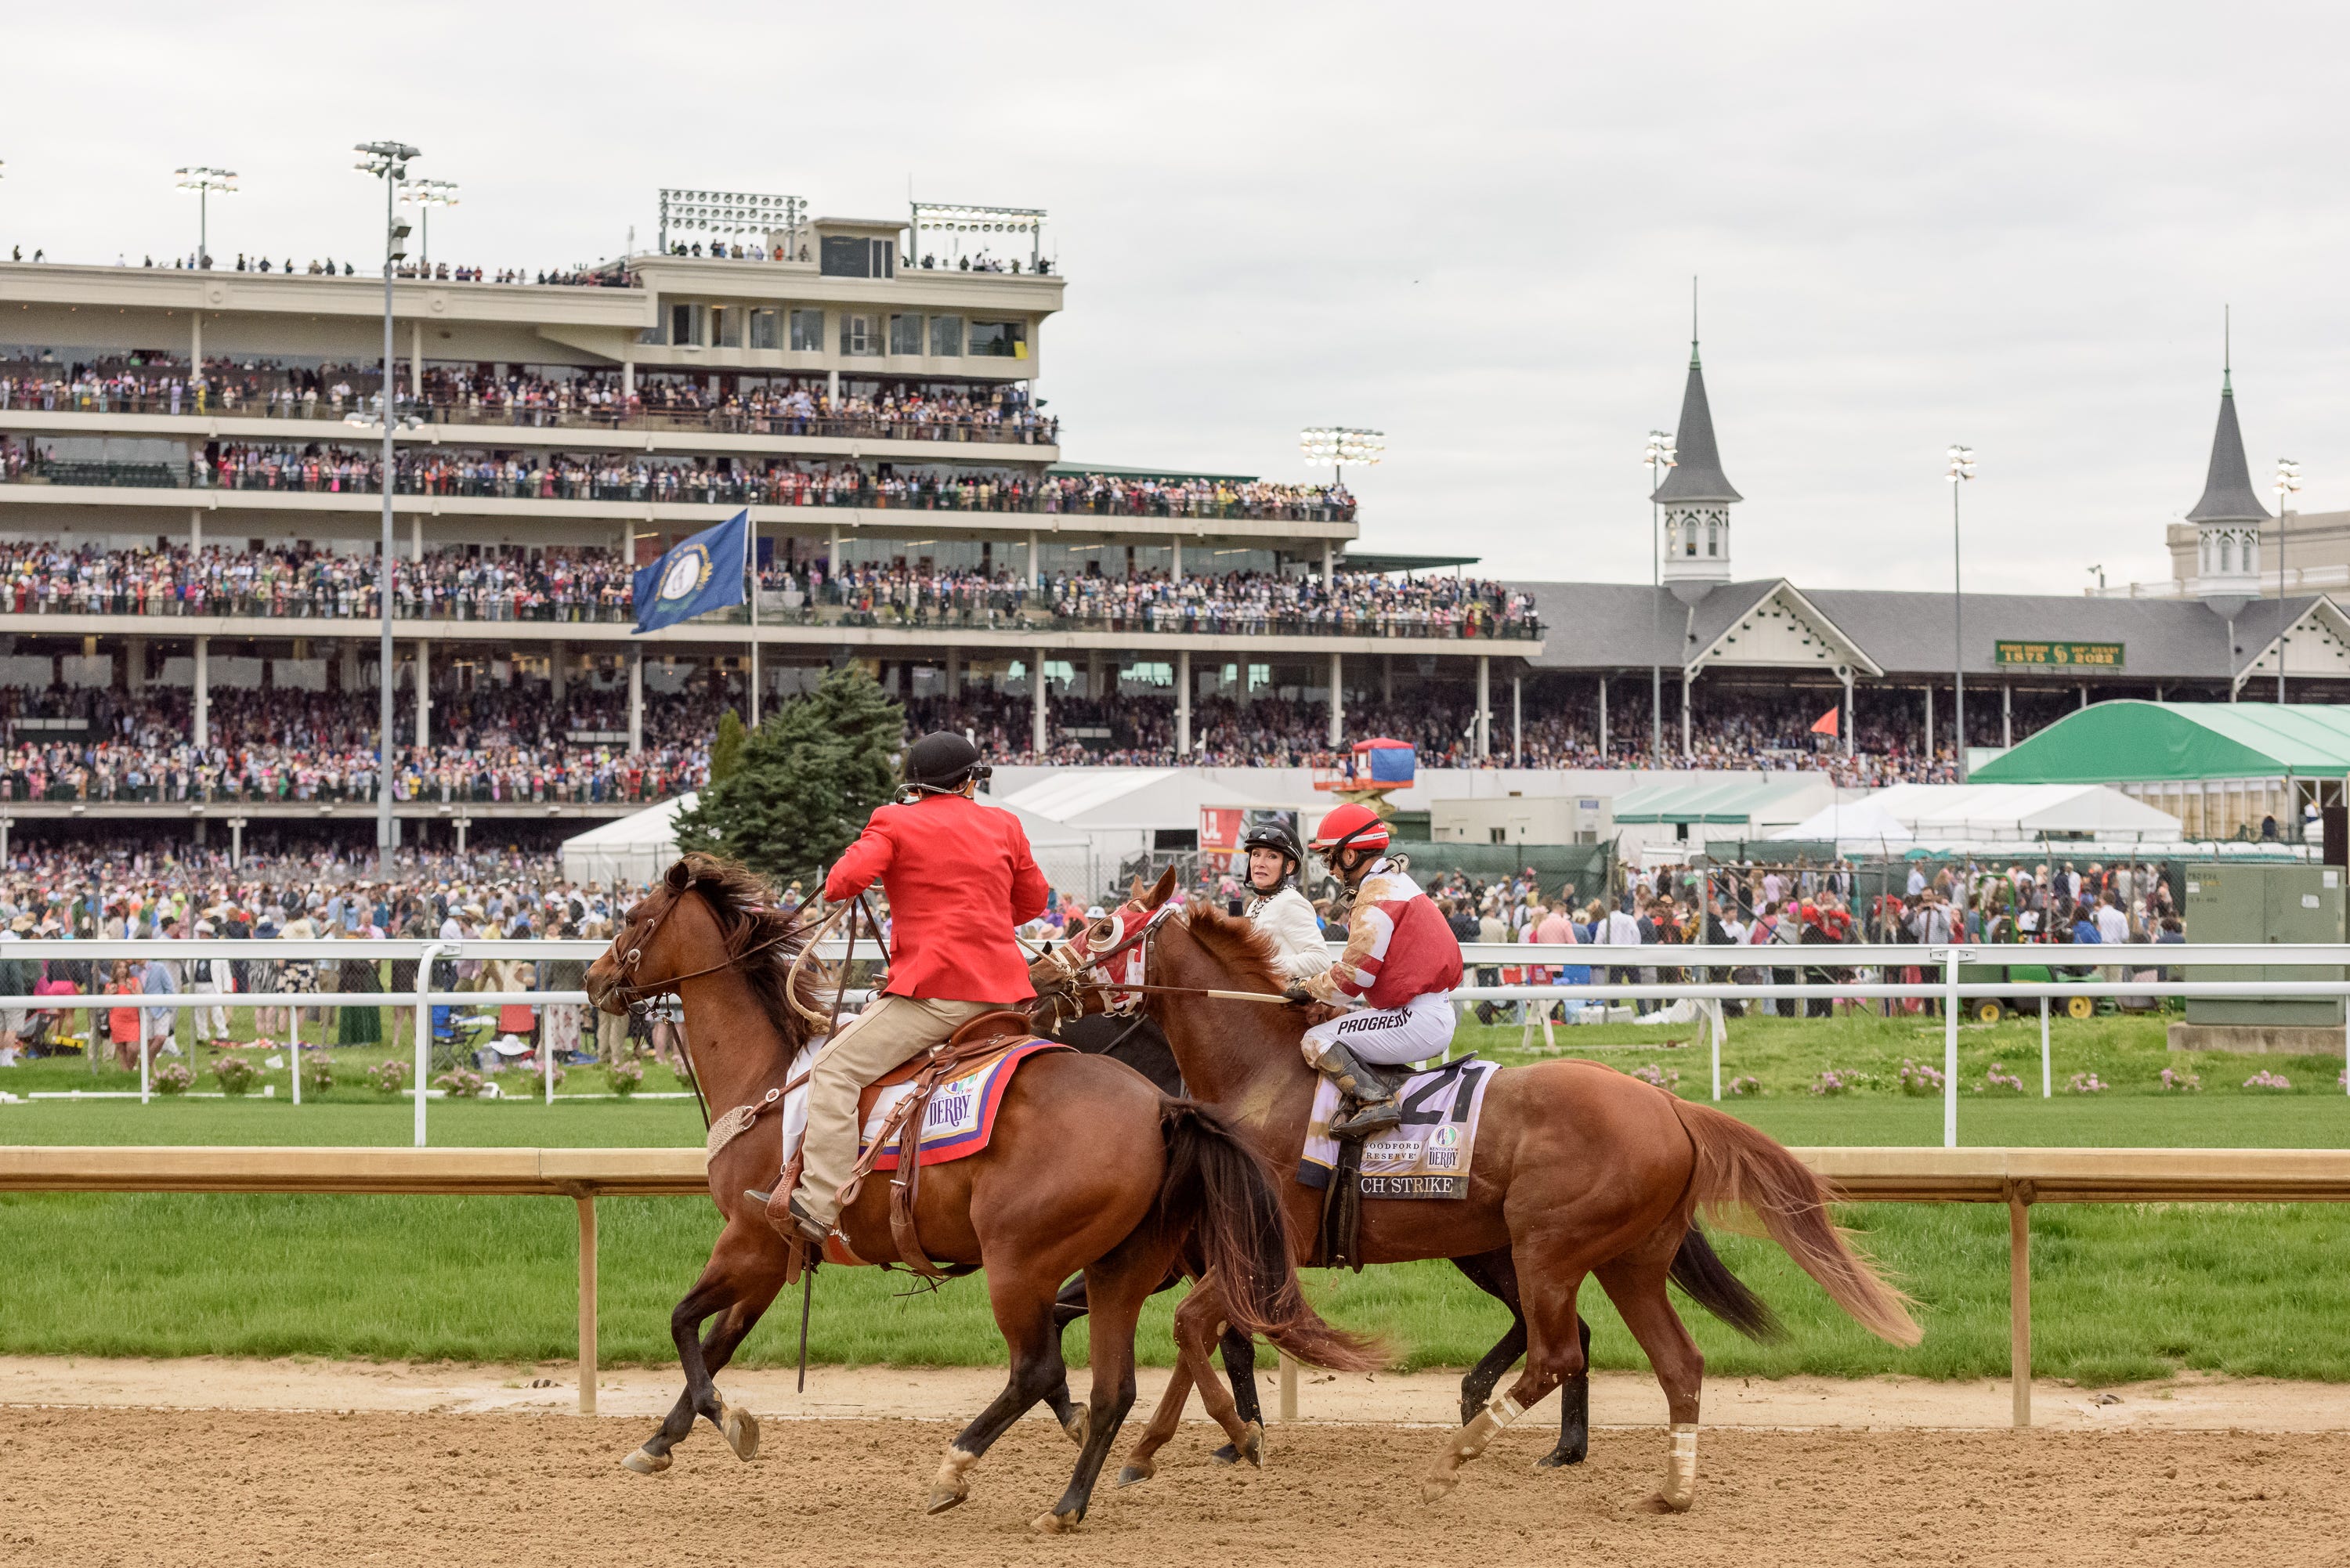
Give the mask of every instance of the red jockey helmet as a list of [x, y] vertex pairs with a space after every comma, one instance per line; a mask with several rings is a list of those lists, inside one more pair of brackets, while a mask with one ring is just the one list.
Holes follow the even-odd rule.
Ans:
[[1325, 815], [1309, 847], [1316, 853], [1328, 857], [1349, 846], [1383, 850], [1391, 843], [1388, 824], [1368, 806], [1361, 804], [1342, 804]]

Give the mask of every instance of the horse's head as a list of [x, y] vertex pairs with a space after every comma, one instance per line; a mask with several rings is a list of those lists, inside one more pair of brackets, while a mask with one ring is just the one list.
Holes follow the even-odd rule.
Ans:
[[596, 1006], [608, 1012], [625, 1013], [635, 1002], [665, 993], [682, 981], [739, 969], [779, 1030], [796, 1041], [807, 1019], [793, 1002], [811, 1005], [811, 997], [795, 995], [794, 963], [806, 946], [796, 915], [774, 907], [764, 881], [744, 867], [698, 852], [681, 857], [650, 893], [626, 911], [613, 941], [585, 972], [584, 988]]
[[1056, 1025], [1093, 1012], [1128, 1010], [1141, 998], [1139, 992], [1116, 991], [1115, 982], [1144, 983], [1149, 929], [1172, 895], [1178, 878], [1170, 866], [1154, 887], [1146, 890], [1138, 877], [1128, 898], [1102, 919], [1075, 929], [1057, 948], [1049, 947], [1031, 963], [1030, 974], [1040, 1011], [1050, 1010]]

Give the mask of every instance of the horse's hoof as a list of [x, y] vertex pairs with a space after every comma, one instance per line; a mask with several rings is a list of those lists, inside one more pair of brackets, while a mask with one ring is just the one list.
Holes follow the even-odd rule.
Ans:
[[747, 1462], [754, 1459], [759, 1449], [761, 1439], [761, 1427], [754, 1415], [743, 1407], [726, 1405], [722, 1407], [721, 1433], [739, 1459]]
[[1552, 1469], [1581, 1464], [1586, 1460], [1587, 1450], [1581, 1449], [1570, 1449], [1563, 1446], [1555, 1449], [1534, 1461], [1534, 1469]]
[[1240, 1463], [1241, 1452], [1234, 1444], [1228, 1442], [1213, 1450], [1211, 1457], [1217, 1463], [1229, 1466]]
[[1075, 1407], [1069, 1419], [1063, 1424], [1063, 1429], [1072, 1443], [1081, 1448], [1087, 1442], [1090, 1432], [1090, 1406]]
[[674, 1460], [669, 1453], [655, 1453], [647, 1447], [641, 1447], [621, 1460], [624, 1469], [639, 1474], [650, 1476], [660, 1473], [671, 1468]]
[[1432, 1505], [1441, 1501], [1457, 1487], [1459, 1478], [1456, 1473], [1445, 1472], [1430, 1475], [1423, 1479], [1420, 1488], [1420, 1498], [1423, 1505]]
[[1266, 1448], [1265, 1433], [1261, 1422], [1252, 1421], [1244, 1428], [1245, 1440], [1240, 1451], [1240, 1457], [1245, 1459], [1252, 1468], [1262, 1469]]
[[978, 1462], [978, 1456], [965, 1452], [951, 1445], [939, 1470], [925, 1506], [925, 1512], [931, 1515], [942, 1513], [965, 1501], [970, 1491], [968, 1470]]
[[1031, 1529], [1038, 1534], [1064, 1534], [1075, 1532], [1083, 1519], [1083, 1511], [1075, 1510], [1066, 1512], [1045, 1512], [1031, 1521]]
[[1123, 1488], [1147, 1481], [1155, 1476], [1155, 1467], [1148, 1464], [1128, 1464], [1121, 1469], [1115, 1483], [1117, 1487]]
[[968, 1492], [940, 1489], [931, 1492], [925, 1505], [925, 1514], [935, 1516], [949, 1511], [963, 1502], [967, 1498]]
[[1675, 1514], [1688, 1511], [1692, 1499], [1684, 1498], [1677, 1502], [1660, 1492], [1652, 1495], [1640, 1505], [1642, 1511], [1653, 1514]]

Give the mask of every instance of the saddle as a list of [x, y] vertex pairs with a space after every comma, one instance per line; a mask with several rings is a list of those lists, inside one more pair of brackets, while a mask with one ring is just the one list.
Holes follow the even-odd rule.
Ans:
[[[911, 1084], [858, 1159], [839, 1196], [844, 1212], [855, 1200], [887, 1146], [901, 1143], [900, 1156], [890, 1181], [890, 1226], [899, 1262], [910, 1272], [936, 1281], [974, 1272], [970, 1264], [936, 1265], [920, 1244], [914, 1216], [921, 1167], [916, 1137], [937, 1088], [1000, 1052], [1035, 1038], [1027, 1014], [1009, 1008], [982, 1015], [962, 1025], [942, 1044], [910, 1058], [867, 1086], [860, 1096], [860, 1119], [884, 1088]], [[807, 1262], [807, 1247], [785, 1207], [802, 1174], [803, 1151], [796, 1149], [771, 1195], [767, 1218], [790, 1242], [785, 1283], [795, 1282]], [[844, 1262], [861, 1262], [843, 1246]]]

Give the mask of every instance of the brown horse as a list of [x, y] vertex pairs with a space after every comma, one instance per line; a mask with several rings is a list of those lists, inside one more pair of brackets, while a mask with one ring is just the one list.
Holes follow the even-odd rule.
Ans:
[[[1259, 1158], [1210, 1110], [1164, 1096], [1133, 1070], [1100, 1057], [1055, 1051], [1024, 1062], [1003, 1095], [990, 1143], [983, 1151], [925, 1171], [914, 1215], [922, 1243], [934, 1261], [985, 1267], [991, 1303], [1011, 1355], [1005, 1389], [950, 1444], [927, 1503], [937, 1513], [968, 1496], [968, 1472], [1000, 1434], [1042, 1399], [1081, 1449], [1067, 1490], [1035, 1527], [1064, 1532], [1083, 1519], [1096, 1478], [1134, 1397], [1133, 1341], [1140, 1305], [1180, 1257], [1230, 1282], [1235, 1323], [1316, 1365], [1359, 1369], [1375, 1360], [1363, 1345], [1322, 1323], [1300, 1294], [1275, 1189]], [[772, 908], [765, 886], [741, 867], [692, 854], [676, 863], [586, 973], [587, 991], [608, 1012], [671, 991], [682, 1001], [688, 1062], [706, 1108], [752, 1107], [784, 1085], [795, 1055], [827, 1022], [810, 976], [795, 974], [807, 935], [796, 916]], [[786, 1245], [744, 1191], [773, 1182], [783, 1157], [770, 1119], [717, 1149], [708, 1164], [711, 1192], [726, 1221], [702, 1276], [672, 1312], [671, 1327], [688, 1386], [660, 1429], [627, 1462], [643, 1474], [662, 1471], [698, 1414], [716, 1426], [740, 1458], [752, 1458], [760, 1438], [755, 1418], [723, 1401], [712, 1381], [785, 1281]], [[1092, 1305], [1092, 1388], [1087, 1410], [1069, 1407], [1053, 1301], [1062, 1280], [1081, 1270]], [[887, 1183], [868, 1180], [841, 1216], [839, 1231], [858, 1257], [894, 1257]]]
[[[1358, 1250], [1367, 1262], [1492, 1256], [1511, 1265], [1526, 1328], [1526, 1363], [1516, 1382], [1449, 1439], [1422, 1490], [1432, 1502], [1458, 1483], [1457, 1469], [1535, 1402], [1586, 1367], [1575, 1303], [1585, 1276], [1595, 1274], [1650, 1361], [1668, 1400], [1670, 1430], [1664, 1482], [1650, 1505], [1678, 1512], [1692, 1502], [1702, 1357], [1666, 1294], [1700, 1209], [1744, 1208], [1856, 1322], [1893, 1344], [1914, 1345], [1920, 1335], [1902, 1300], [1846, 1241], [1828, 1216], [1825, 1187], [1783, 1147], [1752, 1127], [1592, 1062], [1564, 1060], [1502, 1070], [1489, 1083], [1465, 1199], [1364, 1200]], [[1154, 922], [1145, 941], [1147, 994], [1143, 1002], [1163, 1026], [1190, 1092], [1223, 1110], [1276, 1170], [1296, 1168], [1317, 1081], [1300, 1054], [1305, 1012], [1202, 994], [1211, 991], [1281, 992], [1274, 954], [1253, 927], [1198, 899]], [[1243, 1435], [1206, 1357], [1225, 1309], [1210, 1278], [1175, 1314], [1181, 1368], [1236, 1442]], [[1106, 1006], [1109, 991], [1085, 961], [1115, 936], [1107, 921], [1037, 966], [1038, 982], [1055, 987], [1063, 1008]], [[1289, 1234], [1299, 1253], [1315, 1233], [1321, 1194], [1292, 1182], [1284, 1187]], [[1147, 1475], [1150, 1453], [1171, 1431], [1181, 1404], [1171, 1386], [1129, 1464]], [[1736, 1314], [1760, 1306], [1715, 1259], [1708, 1289]], [[1151, 901], [1164, 901], [1173, 884], [1166, 878]]]

